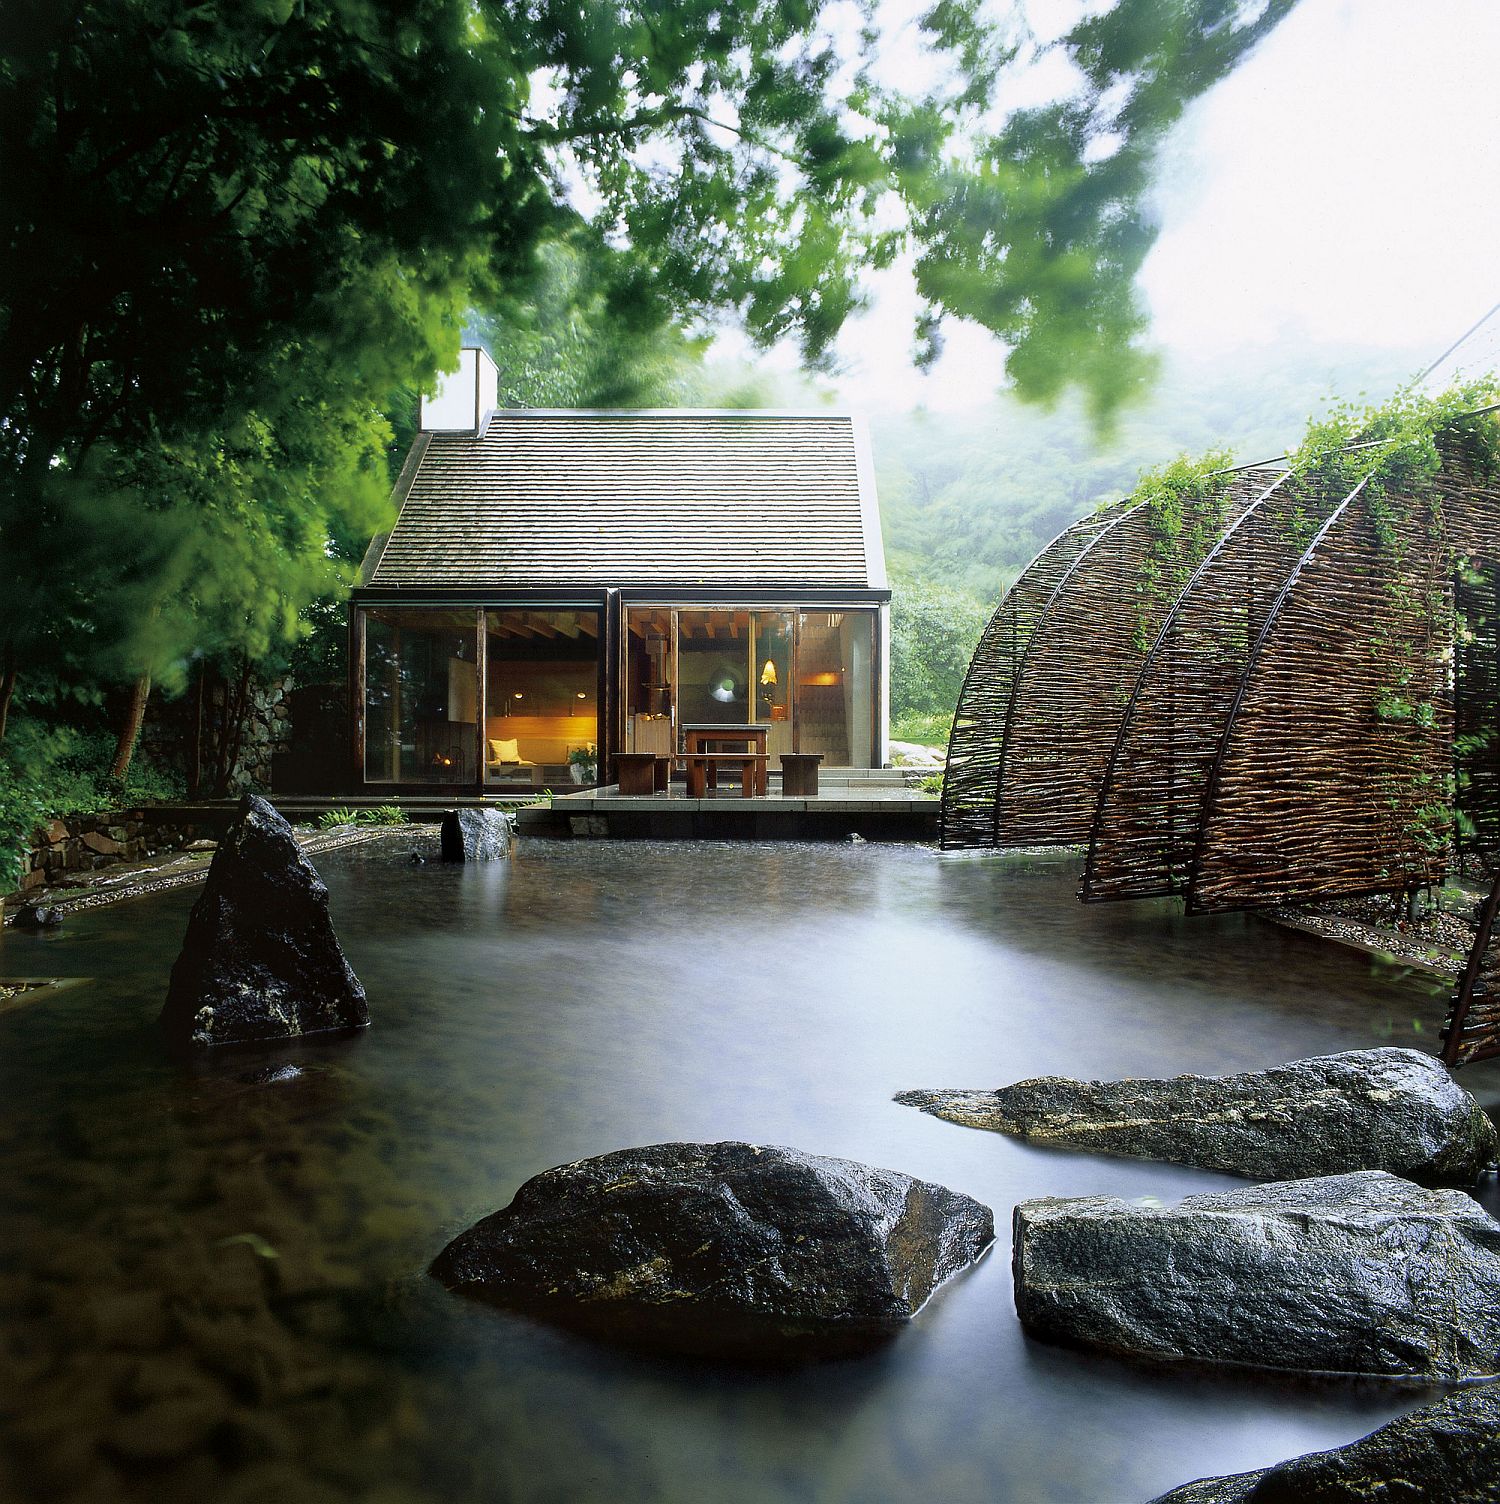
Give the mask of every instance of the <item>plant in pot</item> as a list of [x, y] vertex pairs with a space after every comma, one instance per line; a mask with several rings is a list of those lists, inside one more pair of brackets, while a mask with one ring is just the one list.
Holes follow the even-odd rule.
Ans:
[[596, 781], [597, 773], [597, 755], [595, 746], [591, 744], [586, 747], [578, 747], [569, 751], [568, 760], [572, 781], [576, 784], [592, 783]]

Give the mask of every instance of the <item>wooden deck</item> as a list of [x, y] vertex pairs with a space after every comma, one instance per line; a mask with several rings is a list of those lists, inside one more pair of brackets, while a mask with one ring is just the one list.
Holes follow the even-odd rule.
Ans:
[[856, 834], [870, 840], [923, 841], [936, 839], [939, 796], [907, 787], [899, 770], [836, 769], [823, 771], [817, 795], [784, 795], [774, 775], [766, 795], [745, 797], [738, 787], [725, 786], [700, 798], [690, 797], [681, 783], [664, 793], [623, 796], [615, 785], [555, 796], [550, 808], [534, 807], [520, 811], [521, 833], [621, 839], [845, 839]]
[[[551, 804], [524, 804], [524, 797], [482, 797], [456, 790], [417, 794], [269, 794], [270, 801], [291, 821], [315, 820], [329, 809], [366, 810], [395, 804], [415, 823], [436, 823], [447, 808], [485, 807], [517, 810], [521, 833], [534, 836], [657, 839], [846, 839], [853, 833], [870, 840], [925, 841], [936, 840], [939, 796], [906, 787], [900, 770], [823, 769], [818, 795], [782, 795], [779, 774], [772, 773], [767, 795], [744, 797], [737, 782], [695, 800], [679, 780], [665, 793], [622, 795], [616, 786], [554, 792]], [[200, 823], [221, 828], [229, 823], [239, 800], [227, 799], [177, 807]]]

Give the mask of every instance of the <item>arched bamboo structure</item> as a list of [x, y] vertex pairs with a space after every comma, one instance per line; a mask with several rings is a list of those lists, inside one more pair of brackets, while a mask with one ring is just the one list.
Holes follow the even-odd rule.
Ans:
[[1469, 558], [1460, 568], [1456, 582], [1455, 605], [1458, 635], [1455, 651], [1455, 690], [1456, 714], [1454, 743], [1455, 805], [1460, 817], [1454, 843], [1464, 865], [1478, 861], [1486, 872], [1500, 854], [1500, 564]]
[[[1184, 502], [1181, 530], [1164, 537], [1155, 510], [1146, 502], [1125, 505], [1063, 533], [1012, 588], [987, 629], [962, 693], [943, 796], [943, 848], [1080, 844], [1089, 840], [1098, 789], [1124, 707], [1146, 651], [1185, 576], [1226, 522], [1249, 506], [1270, 480], [1265, 471], [1242, 471]], [[1003, 706], [1001, 720], [982, 732], [986, 704]], [[1038, 586], [1051, 582], [1045, 601]]]
[[1144, 664], [1123, 714], [1101, 785], [1082, 886], [1087, 902], [1185, 892], [1202, 816], [1207, 781], [1253, 646], [1311, 534], [1340, 499], [1290, 483], [1285, 471], [1271, 478], [1262, 470], [1249, 478], [1263, 488], [1203, 561], [1172, 608]]
[[1451, 456], [1430, 497], [1368, 497], [1360, 487], [1338, 507], [1308, 547], [1273, 608], [1244, 675], [1210, 775], [1188, 889], [1189, 912], [1414, 889], [1442, 879], [1448, 844], [1454, 721], [1453, 580], [1458, 557], [1500, 540], [1500, 493], [1479, 483], [1463, 462]]
[[1442, 1036], [1441, 1058], [1451, 1067], [1500, 1053], [1500, 935], [1496, 931], [1496, 919], [1500, 909], [1500, 879], [1497, 879], [1480, 911], [1473, 944]]
[[999, 785], [1005, 739], [1017, 677], [1028, 646], [1058, 586], [1080, 556], [1125, 510], [1119, 506], [1075, 522], [1036, 556], [1004, 596], [980, 637], [961, 691], [953, 723], [940, 812], [940, 844], [943, 849], [988, 848], [1004, 844], [999, 831]]
[[[1451, 709], [1431, 604], [1442, 610], [1448, 579], [1418, 503], [1397, 499], [1389, 541], [1370, 516], [1359, 488], [1341, 503], [1319, 532], [1288, 579], [1251, 655], [1211, 770], [1188, 889], [1190, 912], [1415, 888], [1431, 882], [1441, 865], [1436, 840], [1422, 825], [1421, 808], [1440, 801], [1451, 737]], [[1411, 603], [1404, 610], [1387, 610], [1395, 596]], [[1397, 704], [1422, 708], [1398, 715]]]
[[1413, 889], [1440, 878], [1456, 824], [1487, 860], [1500, 856], [1500, 491], [1478, 477], [1454, 440], [1437, 479], [1409, 498], [1362, 485], [1347, 496], [1259, 468], [1234, 472], [1226, 483], [1182, 502], [1133, 502], [1068, 529], [1021, 578], [993, 617], [964, 687], [943, 803], [943, 846], [1089, 845], [1082, 896], [1103, 899], [1181, 893], [1194, 912]]

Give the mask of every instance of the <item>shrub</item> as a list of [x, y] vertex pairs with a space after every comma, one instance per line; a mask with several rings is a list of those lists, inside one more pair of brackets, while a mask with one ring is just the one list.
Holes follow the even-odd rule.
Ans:
[[409, 823], [406, 811], [399, 806], [386, 804], [365, 810], [358, 815], [358, 823], [375, 826], [395, 826]]

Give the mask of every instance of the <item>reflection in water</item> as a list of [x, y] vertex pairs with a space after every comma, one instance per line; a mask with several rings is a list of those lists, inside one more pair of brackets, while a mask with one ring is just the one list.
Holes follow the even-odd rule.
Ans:
[[[371, 998], [373, 1028], [356, 1039], [184, 1066], [167, 1061], [152, 1026], [194, 894], [179, 892], [75, 916], [61, 935], [4, 935], [0, 975], [92, 978], [0, 1018], [0, 1313], [8, 1343], [0, 1379], [0, 1495], [20, 1499], [667, 1501], [955, 1501], [1127, 1504], [1204, 1473], [1238, 1470], [1355, 1437], [1422, 1398], [1375, 1387], [1155, 1371], [1028, 1342], [1009, 1299], [1008, 1209], [1039, 1193], [1177, 1197], [1227, 1182], [1186, 1168], [1051, 1152], [940, 1122], [889, 1101], [908, 1086], [992, 1086], [1047, 1071], [1104, 1076], [1249, 1069], [1307, 1053], [1390, 1042], [1432, 1046], [1443, 1002], [1426, 984], [1249, 918], [1183, 919], [1170, 904], [1080, 907], [1070, 862], [945, 859], [915, 848], [521, 842], [514, 862], [474, 868], [407, 865], [411, 836], [325, 856], [335, 922]], [[544, 1167], [631, 1144], [726, 1137], [776, 1142], [882, 1164], [946, 1183], [996, 1207], [1002, 1243], [883, 1354], [784, 1375], [740, 1374], [616, 1353], [445, 1294], [423, 1271], [446, 1241]], [[1479, 1065], [1462, 1078], [1489, 1103], [1500, 1073]]]

